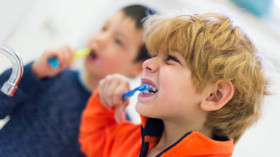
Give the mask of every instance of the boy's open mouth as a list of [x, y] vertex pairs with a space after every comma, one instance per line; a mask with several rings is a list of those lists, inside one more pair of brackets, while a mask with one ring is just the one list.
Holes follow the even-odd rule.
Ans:
[[154, 86], [149, 84], [145, 84], [148, 86], [148, 89], [140, 93], [143, 94], [149, 94], [149, 95], [157, 93], [158, 89]]
[[94, 60], [97, 59], [97, 56], [94, 50], [91, 49], [91, 53], [89, 54], [90, 58]]

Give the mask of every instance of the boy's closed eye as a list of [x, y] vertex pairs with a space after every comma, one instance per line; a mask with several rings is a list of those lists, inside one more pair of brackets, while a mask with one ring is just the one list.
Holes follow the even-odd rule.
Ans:
[[107, 30], [107, 28], [104, 24], [104, 27], [103, 25], [101, 29], [103, 32]]
[[109, 20], [105, 21], [101, 29], [101, 31], [107, 31], [110, 26], [111, 25]]
[[107, 31], [109, 23], [108, 22], [104, 23], [105, 24], [101, 27], [101, 31], [105, 32], [106, 31]]
[[168, 64], [172, 64], [177, 63], [181, 64], [181, 61], [175, 56], [169, 54], [169, 55], [166, 56], [166, 63]]

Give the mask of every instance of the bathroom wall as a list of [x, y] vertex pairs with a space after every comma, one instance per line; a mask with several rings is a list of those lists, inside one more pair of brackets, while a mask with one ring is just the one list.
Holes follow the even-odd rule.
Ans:
[[[199, 0], [195, 1], [187, 0], [178, 0], [174, 1], [170, 0], [163, 1], [157, 0], [150, 1], [146, 0], [122, 0], [118, 1], [108, 0], [99, 1], [85, 0], [23, 0], [19, 1], [15, 0], [0, 0], [0, 18], [1, 22], [0, 37], [0, 44], [7, 44], [18, 50], [25, 64], [39, 56], [45, 49], [57, 46], [63, 44], [70, 44], [79, 47], [83, 47], [88, 37], [101, 25], [103, 20], [124, 4], [138, 2], [149, 4], [164, 11], [175, 8], [192, 10], [197, 11], [207, 11], [219, 8], [223, 8], [228, 9], [230, 14], [233, 14], [250, 33], [267, 56], [273, 60], [274, 64], [280, 67], [280, 63], [275, 59], [280, 58], [279, 48], [280, 32], [278, 28], [280, 24], [280, 9], [273, 9], [267, 18], [259, 19], [234, 5], [228, 0]], [[0, 72], [10, 66], [8, 61], [4, 57], [0, 57]]]
[[[225, 10], [235, 18], [242, 27], [247, 30], [262, 53], [262, 55], [270, 61], [271, 65], [268, 70], [280, 72], [280, 52], [280, 32], [279, 28], [280, 24], [280, 9], [274, 5], [269, 13], [262, 18], [258, 18], [233, 4], [228, 0], [164, 0], [117, 0], [119, 1], [109, 0], [96, 1], [90, 0], [4, 0], [0, 0], [0, 44], [6, 44], [12, 47], [18, 51], [24, 63], [25, 64], [33, 60], [42, 54], [46, 49], [66, 44], [79, 48], [83, 48], [86, 42], [93, 32], [101, 26], [103, 21], [115, 11], [125, 4], [139, 2], [151, 5], [162, 11], [167, 11], [171, 9], [191, 10], [197, 12], [216, 10]], [[280, 149], [278, 149], [278, 142], [280, 139], [280, 125], [277, 124], [280, 119], [280, 107], [277, 99], [280, 95], [276, 92], [273, 96], [266, 98], [265, 102], [263, 115], [260, 121], [245, 133], [243, 137], [237, 145], [233, 156], [238, 157], [245, 157], [252, 156], [257, 157], [276, 156], [280, 156]], [[0, 53], [0, 72], [11, 66], [9, 60]], [[76, 63], [74, 68], [81, 68], [81, 60]], [[134, 84], [136, 84], [137, 80], [134, 80]], [[5, 121], [0, 121], [0, 125]], [[129, 110], [133, 110], [132, 106]]]

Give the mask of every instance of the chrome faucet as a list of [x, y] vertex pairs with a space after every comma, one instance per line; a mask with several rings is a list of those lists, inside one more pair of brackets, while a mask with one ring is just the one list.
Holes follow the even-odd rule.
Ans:
[[23, 72], [23, 63], [20, 57], [16, 51], [10, 47], [6, 45], [0, 45], [0, 53], [1, 53], [8, 57], [9, 59], [12, 63], [12, 72], [9, 79], [5, 82], [1, 88], [1, 91], [7, 95], [12, 96], [13, 96], [17, 89], [17, 85], [18, 85], [21, 79]]

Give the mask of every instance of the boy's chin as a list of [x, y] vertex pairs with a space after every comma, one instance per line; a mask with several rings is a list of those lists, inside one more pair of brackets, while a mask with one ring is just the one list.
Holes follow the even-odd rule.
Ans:
[[135, 107], [136, 111], [142, 116], [149, 118], [156, 118], [153, 116], [153, 112], [150, 108], [149, 110], [149, 107], [145, 106], [146, 105], [138, 102], [137, 103]]

